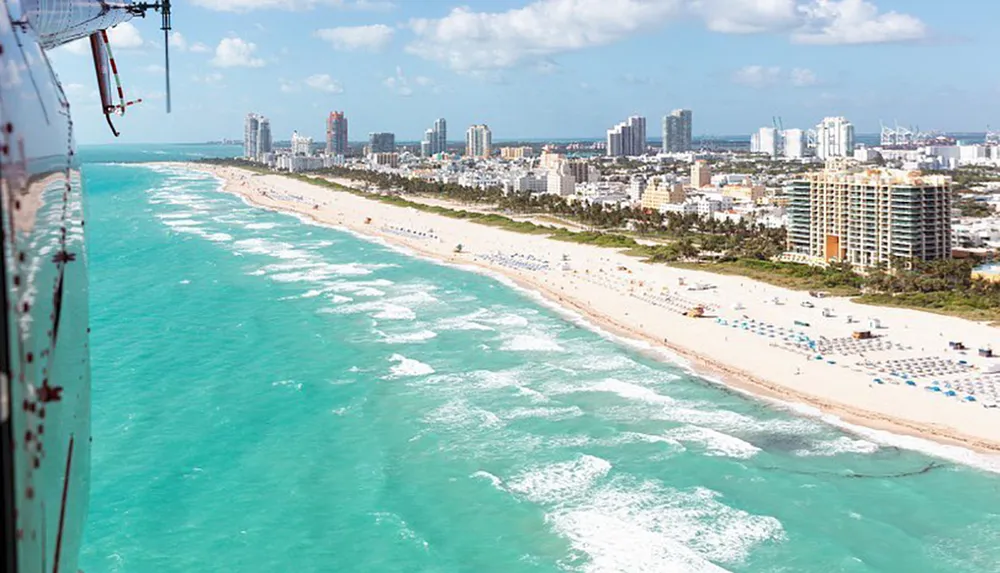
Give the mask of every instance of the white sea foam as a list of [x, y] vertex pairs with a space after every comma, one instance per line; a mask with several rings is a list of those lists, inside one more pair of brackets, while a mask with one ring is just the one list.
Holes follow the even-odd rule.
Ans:
[[338, 303], [350, 302], [354, 300], [350, 297], [334, 294], [336, 295], [329, 296], [328, 298], [331, 302]]
[[761, 450], [757, 447], [734, 436], [728, 435], [709, 428], [691, 425], [687, 425], [667, 431], [664, 436], [683, 443], [693, 443], [701, 445], [705, 448], [706, 455], [746, 459], [753, 457]]
[[273, 387], [288, 387], [300, 392], [303, 383], [292, 380], [282, 380], [271, 383]]
[[703, 488], [682, 491], [667, 488], [650, 481], [638, 483], [626, 476], [610, 477], [611, 464], [600, 458], [583, 455], [574, 460], [532, 468], [506, 482], [509, 491], [548, 508], [547, 520], [557, 532], [569, 540], [574, 548], [586, 556], [587, 561], [574, 569], [592, 572], [619, 571], [637, 572], [690, 571], [702, 573], [726, 571], [715, 563], [741, 563], [756, 544], [785, 538], [780, 522], [772, 517], [752, 515], [720, 503], [718, 494]]
[[383, 338], [383, 341], [389, 344], [397, 344], [414, 343], [426, 341], [436, 337], [437, 333], [433, 331], [424, 329], [419, 331], [395, 334], [388, 334], [380, 332]]
[[871, 454], [877, 451], [879, 448], [878, 444], [865, 440], [851, 438], [847, 436], [841, 436], [841, 437], [831, 440], [817, 442], [808, 448], [795, 451], [794, 455], [805, 457], [826, 457], [833, 456], [845, 453], [860, 454]]
[[226, 233], [217, 232], [215, 233], [209, 233], [205, 235], [205, 238], [215, 242], [225, 242], [232, 241], [233, 237]]
[[396, 363], [390, 369], [392, 377], [402, 377], [423, 376], [435, 373], [433, 368], [429, 365], [413, 359], [411, 359], [399, 354], [393, 354], [389, 360]]
[[472, 406], [465, 399], [453, 399], [437, 408], [424, 417], [424, 421], [431, 425], [452, 428], [462, 428], [466, 427], [479, 428], [495, 428], [501, 426], [502, 422], [498, 416], [492, 412]]
[[535, 467], [525, 471], [507, 482], [509, 489], [536, 503], [555, 502], [562, 503], [585, 496], [596, 483], [610, 472], [612, 464], [605, 459], [584, 454], [573, 460]]
[[556, 421], [569, 419], [582, 416], [583, 412], [578, 406], [571, 406], [567, 407], [527, 407], [515, 408], [500, 415], [504, 420], [514, 420], [528, 418], [538, 418]]
[[186, 220], [190, 220], [191, 217], [198, 214], [194, 212], [178, 212], [176, 213], [165, 213], [157, 214], [156, 217], [162, 220], [175, 220], [179, 219]]
[[502, 480], [497, 476], [489, 472], [480, 470], [470, 475], [471, 478], [476, 479], [485, 479], [489, 481], [495, 489], [502, 491], [506, 491]]
[[676, 402], [673, 398], [659, 394], [650, 388], [612, 378], [609, 378], [589, 387], [580, 390], [613, 393], [623, 398], [640, 401], [645, 403], [661, 405], [672, 404]]
[[256, 230], [269, 230], [274, 228], [278, 226], [278, 223], [268, 222], [259, 222], [255, 223], [249, 223], [245, 225], [245, 229]]
[[564, 351], [563, 347], [559, 344], [555, 338], [539, 331], [529, 331], [528, 333], [516, 334], [509, 339], [501, 346], [501, 350], [521, 352], [560, 352]]
[[414, 320], [416, 316], [415, 312], [406, 306], [390, 304], [383, 304], [380, 311], [372, 315], [374, 318], [388, 320]]
[[854, 434], [877, 443], [919, 452], [994, 473], [1000, 473], [1000, 456], [996, 455], [978, 453], [963, 447], [940, 444], [926, 439], [873, 429], [849, 423], [836, 416], [822, 413], [817, 409], [807, 405], [771, 400], [771, 401], [799, 414], [821, 420], [827, 423], [847, 430]]
[[473, 313], [455, 317], [446, 317], [439, 320], [434, 324], [435, 328], [439, 330], [462, 331], [471, 331], [475, 330], [484, 331], [491, 331], [495, 329], [477, 321], [487, 313], [486, 309], [481, 309]]
[[187, 218], [183, 218], [181, 219], [172, 219], [163, 221], [164, 224], [173, 228], [182, 227], [196, 227], [202, 224], [202, 222], [193, 219]]
[[527, 386], [522, 386], [520, 385], [516, 387], [519, 394], [527, 396], [534, 402], [539, 403], [543, 403], [551, 400], [544, 394]]
[[363, 287], [355, 290], [349, 291], [357, 296], [374, 297], [378, 297], [386, 295], [385, 291], [370, 287]]

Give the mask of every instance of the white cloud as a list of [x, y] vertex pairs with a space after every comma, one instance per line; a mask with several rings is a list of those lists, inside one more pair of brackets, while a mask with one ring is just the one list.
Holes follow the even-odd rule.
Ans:
[[196, 75], [192, 78], [195, 82], [209, 84], [218, 84], [225, 78], [222, 74], [218, 72], [211, 72], [204, 75]]
[[195, 42], [190, 45], [190, 51], [194, 53], [206, 53], [212, 50], [208, 46], [200, 42]]
[[152, 73], [165, 73], [165, 66], [158, 64], [149, 64], [143, 68], [145, 72]]
[[798, 87], [806, 87], [816, 85], [818, 80], [815, 74], [812, 70], [804, 68], [793, 68], [790, 73], [791, 79], [791, 85]]
[[328, 6], [336, 8], [367, 11], [384, 11], [394, 8], [393, 2], [378, 0], [191, 0], [194, 4], [211, 10], [227, 12], [244, 12], [268, 9], [293, 11], [313, 9], [318, 6]]
[[108, 29], [109, 42], [112, 50], [119, 49], [134, 49], [143, 46], [144, 42], [137, 28], [129, 22], [123, 22], [112, 28]]
[[357, 50], [361, 49], [375, 51], [380, 50], [389, 44], [395, 31], [386, 25], [378, 24], [365, 26], [328, 28], [315, 31], [316, 36], [330, 43], [337, 50]]
[[781, 68], [776, 66], [767, 67], [758, 65], [748, 65], [736, 71], [733, 76], [733, 82], [755, 88], [761, 88], [773, 85], [779, 82], [781, 75]]
[[279, 79], [280, 91], [283, 93], [295, 93], [300, 91], [300, 87], [297, 82], [295, 82], [283, 79]]
[[342, 93], [344, 88], [337, 82], [328, 74], [315, 74], [308, 77], [305, 81], [306, 85], [319, 91], [330, 93]]
[[793, 42], [833, 44], [854, 43], [877, 43], [920, 39], [928, 33], [926, 27], [917, 17], [893, 12], [881, 13], [869, 0], [534, 0], [526, 6], [502, 12], [475, 11], [469, 7], [457, 7], [440, 19], [416, 18], [407, 24], [417, 37], [406, 48], [410, 53], [443, 63], [459, 72], [493, 70], [541, 60], [556, 54], [612, 43], [687, 18], [699, 19], [710, 30], [721, 33], [776, 33], [788, 36]]
[[741, 34], [771, 32], [789, 28], [795, 25], [798, 18], [796, 0], [692, 0], [690, 4], [690, 10], [705, 21], [706, 28], [716, 32]]
[[62, 52], [77, 55], [82, 55], [91, 54], [91, 48], [89, 38], [81, 38], [81, 39], [73, 41], [67, 44], [62, 45], [55, 49], [56, 52]]
[[860, 44], [910, 41], [924, 38], [927, 34], [927, 26], [916, 17], [891, 11], [881, 14], [875, 5], [865, 0], [815, 0], [814, 2], [798, 9], [806, 16], [807, 24], [793, 35], [793, 41], [808, 44]]
[[254, 57], [254, 53], [256, 50], [256, 45], [251, 42], [247, 42], [237, 37], [232, 37], [221, 40], [215, 51], [215, 56], [210, 62], [217, 67], [262, 67], [266, 64], [263, 59]]
[[169, 37], [169, 45], [174, 48], [181, 51], [185, 51], [188, 47], [187, 43], [185, 39], [181, 33], [177, 31], [173, 31]]
[[538, 0], [525, 7], [497, 13], [475, 12], [467, 7], [457, 7], [442, 19], [414, 19], [408, 24], [417, 37], [407, 48], [410, 53], [441, 62], [458, 71], [466, 71], [510, 67], [528, 59], [539, 59], [549, 55], [609, 43], [645, 29], [652, 29], [673, 16], [679, 15], [677, 0]]
[[805, 68], [793, 68], [786, 75], [780, 66], [747, 65], [733, 73], [732, 80], [736, 83], [758, 89], [787, 84], [796, 87], [806, 87], [818, 84], [818, 78], [812, 70]]
[[395, 75], [388, 77], [383, 80], [383, 84], [392, 91], [401, 96], [408, 96], [412, 95], [413, 91], [409, 84], [409, 82], [401, 67], [397, 66]]

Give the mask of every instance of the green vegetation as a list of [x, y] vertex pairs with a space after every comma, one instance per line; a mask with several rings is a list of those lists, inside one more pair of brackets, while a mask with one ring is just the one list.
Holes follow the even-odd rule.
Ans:
[[863, 278], [843, 266], [832, 265], [829, 269], [799, 264], [749, 259], [734, 260], [715, 263], [679, 263], [674, 266], [723, 274], [743, 276], [766, 283], [795, 290], [823, 291], [838, 296], [852, 296], [860, 294], [863, 283]]
[[955, 202], [955, 207], [959, 210], [961, 217], [979, 217], [977, 218], [988, 217], [994, 214], [992, 211], [988, 204], [987, 204], [969, 199], [960, 199]]
[[[519, 194], [504, 195], [495, 189], [480, 190], [358, 170], [336, 169], [324, 174], [369, 182], [380, 188], [394, 191], [378, 194], [347, 187], [322, 178], [293, 174], [287, 177], [390, 204], [523, 233], [544, 235], [555, 240], [619, 249], [649, 262], [670, 264], [677, 267], [740, 276], [792, 289], [822, 291], [844, 296], [862, 295], [855, 299], [861, 303], [912, 308], [980, 320], [1000, 321], [1000, 283], [971, 279], [972, 260], [947, 260], [928, 262], [898, 260], [860, 276], [847, 264], [832, 264], [825, 268], [773, 261], [784, 250], [784, 230], [703, 218], [692, 215], [665, 214], [639, 209], [570, 203], [560, 196]], [[600, 229], [575, 232], [559, 227], [514, 220], [501, 214], [473, 212], [411, 201], [399, 195], [401, 191], [412, 193], [418, 188], [423, 194], [440, 196], [472, 203], [490, 202], [509, 213], [548, 213]], [[250, 169], [259, 173], [268, 171], [245, 161], [212, 159], [204, 162]], [[664, 242], [652, 245], [641, 244], [623, 230], [641, 237], [648, 237]]]

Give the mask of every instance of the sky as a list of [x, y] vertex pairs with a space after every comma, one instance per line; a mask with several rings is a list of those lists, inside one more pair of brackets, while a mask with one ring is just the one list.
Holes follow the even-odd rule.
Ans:
[[660, 117], [676, 108], [693, 109], [695, 135], [746, 135], [780, 117], [785, 128], [814, 126], [826, 115], [845, 115], [861, 134], [878, 132], [880, 121], [943, 131], [984, 131], [989, 124], [1000, 127], [1000, 78], [994, 63], [1000, 42], [992, 24], [1000, 19], [1000, 3], [979, 0], [534, 0], [174, 0], [173, 33], [170, 40], [173, 113], [165, 114], [162, 34], [158, 14], [124, 23], [108, 32], [128, 99], [144, 98], [115, 121], [122, 135], [116, 141], [102, 118], [89, 46], [78, 41], [52, 50], [51, 59], [72, 106], [79, 143], [199, 142], [242, 137], [243, 118], [250, 111], [269, 117], [275, 140], [289, 139], [293, 130], [324, 141], [326, 114], [337, 109], [347, 113], [351, 141], [363, 141], [371, 131], [394, 131], [398, 141], [418, 140], [438, 116], [448, 119], [449, 140], [461, 140], [469, 124], [488, 123], [495, 139], [600, 138], [609, 127], [635, 113], [648, 117], [650, 139], [659, 138]]

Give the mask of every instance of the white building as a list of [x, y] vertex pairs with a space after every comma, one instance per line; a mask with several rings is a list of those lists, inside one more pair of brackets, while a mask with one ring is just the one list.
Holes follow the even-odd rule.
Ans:
[[512, 186], [514, 192], [544, 193], [547, 189], [547, 178], [534, 175], [530, 173], [513, 177]]
[[575, 194], [575, 189], [576, 181], [569, 168], [566, 163], [563, 163], [548, 173], [546, 192], [552, 194], [563, 196], [567, 196]]
[[606, 152], [607, 156], [616, 157], [631, 157], [644, 155], [646, 150], [646, 118], [641, 116], [631, 116], [625, 121], [608, 130]]
[[783, 132], [784, 148], [783, 157], [791, 159], [802, 159], [808, 155], [808, 150], [806, 133], [801, 129], [788, 129]]
[[816, 128], [816, 155], [823, 160], [833, 157], [852, 157], [855, 143], [854, 128], [852, 124], [843, 117], [826, 117]]
[[645, 180], [638, 177], [633, 177], [630, 181], [627, 192], [628, 198], [633, 202], [639, 202], [645, 189]]
[[297, 131], [293, 131], [291, 142], [291, 151], [293, 155], [298, 155], [307, 156], [311, 155], [311, 152], [313, 141], [311, 137], [300, 136]]
[[251, 112], [245, 118], [244, 141], [243, 147], [244, 151], [244, 158], [252, 160], [256, 159], [258, 150], [258, 144], [260, 116]]
[[466, 156], [470, 157], [487, 158], [491, 155], [492, 149], [492, 139], [491, 132], [487, 125], [483, 124], [472, 125], [467, 131], [466, 138]]
[[773, 158], [779, 156], [780, 140], [780, 133], [775, 127], [761, 127], [751, 138], [751, 152], [756, 153], [763, 153], [768, 155]]

